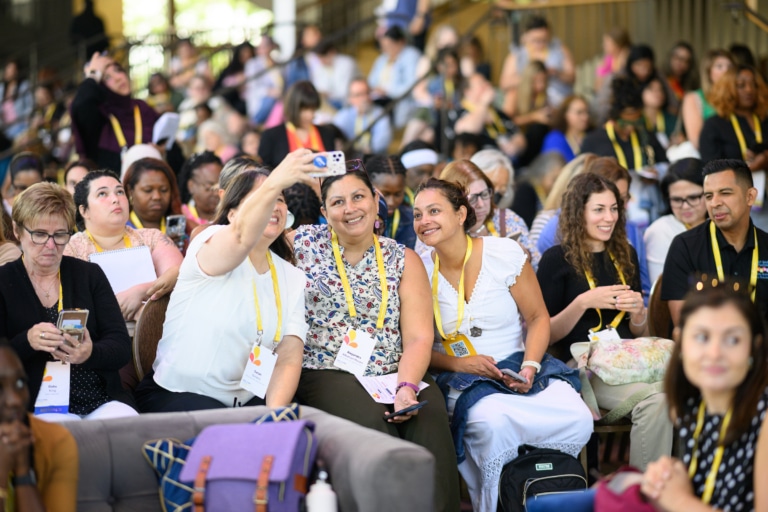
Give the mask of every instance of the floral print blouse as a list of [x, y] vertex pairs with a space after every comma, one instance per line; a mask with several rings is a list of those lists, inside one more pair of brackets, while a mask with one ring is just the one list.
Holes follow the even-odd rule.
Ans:
[[382, 297], [374, 246], [370, 247], [361, 260], [355, 265], [349, 264], [344, 258], [344, 246], [340, 247], [357, 314], [355, 318], [350, 317], [343, 287], [333, 254], [330, 228], [326, 225], [304, 225], [295, 232], [294, 249], [298, 268], [304, 271], [307, 277], [307, 286], [305, 290], [306, 320], [310, 327], [307, 335], [304, 352], [303, 367], [307, 369], [339, 369], [332, 365], [349, 328], [364, 329], [375, 341], [374, 350], [365, 372], [366, 376], [383, 375], [396, 372], [402, 353], [400, 326], [400, 301], [398, 291], [405, 264], [405, 247], [388, 238], [379, 237], [386, 275], [389, 297], [382, 329], [375, 329]]

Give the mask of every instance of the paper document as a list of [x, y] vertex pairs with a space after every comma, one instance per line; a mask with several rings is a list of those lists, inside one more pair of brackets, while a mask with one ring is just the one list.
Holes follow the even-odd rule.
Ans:
[[[394, 404], [397, 384], [397, 373], [380, 376], [356, 376], [357, 379], [365, 389], [368, 394], [378, 403], [390, 404]], [[422, 381], [419, 384], [419, 392], [430, 385]]]
[[99, 265], [106, 275], [115, 294], [122, 292], [138, 284], [154, 282], [157, 278], [149, 246], [137, 246], [131, 248], [94, 253], [89, 256], [90, 261]]

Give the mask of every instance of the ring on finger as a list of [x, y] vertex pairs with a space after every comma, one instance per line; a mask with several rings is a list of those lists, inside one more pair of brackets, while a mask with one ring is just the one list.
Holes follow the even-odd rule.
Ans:
[[45, 333], [41, 331], [40, 334], [40, 338], [44, 339], [45, 337]]

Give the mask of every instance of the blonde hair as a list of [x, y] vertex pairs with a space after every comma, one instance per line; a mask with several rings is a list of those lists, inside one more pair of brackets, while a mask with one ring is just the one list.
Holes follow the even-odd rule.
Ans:
[[[540, 73], [547, 75], [547, 70], [545, 65], [540, 61], [534, 60], [527, 64], [522, 73], [520, 83], [518, 87], [516, 110], [516, 115], [521, 115], [529, 113], [537, 108], [545, 107], [545, 105], [535, 104], [539, 98], [534, 97], [533, 84], [535, 76]], [[543, 96], [546, 101], [546, 92], [544, 92]]]
[[569, 162], [564, 166], [555, 181], [549, 193], [543, 206], [543, 210], [555, 210], [561, 207], [562, 198], [571, 180], [576, 176], [582, 173], [587, 165], [587, 161], [596, 158], [596, 155], [589, 153], [582, 153]]
[[65, 189], [55, 184], [47, 182], [41, 182], [33, 185], [22, 192], [15, 200], [12, 212], [12, 219], [17, 228], [22, 228], [42, 218], [49, 217], [62, 217], [65, 221], [70, 232], [75, 229], [75, 205], [72, 195]]

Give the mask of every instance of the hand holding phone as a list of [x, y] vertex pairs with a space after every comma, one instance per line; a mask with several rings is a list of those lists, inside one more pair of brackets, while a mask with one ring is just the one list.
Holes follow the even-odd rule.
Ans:
[[405, 408], [394, 412], [390, 414], [386, 412], [383, 418], [386, 422], [387, 421], [396, 417], [399, 416], [405, 415], [421, 408], [428, 404], [428, 400], [425, 400], [418, 403]]
[[86, 309], [68, 309], [60, 311], [57, 323], [57, 327], [63, 334], [67, 334], [78, 341], [78, 343], [82, 343], [84, 339], [84, 333], [89, 311]]
[[342, 175], [346, 173], [346, 159], [344, 152], [340, 151], [330, 151], [316, 154], [313, 160], [313, 163], [318, 170], [318, 171], [309, 174], [314, 178], [324, 178], [332, 176]]
[[508, 376], [519, 382], [526, 384], [528, 383], [528, 379], [518, 373], [511, 370], [505, 368], [501, 368], [500, 370], [503, 374]]

